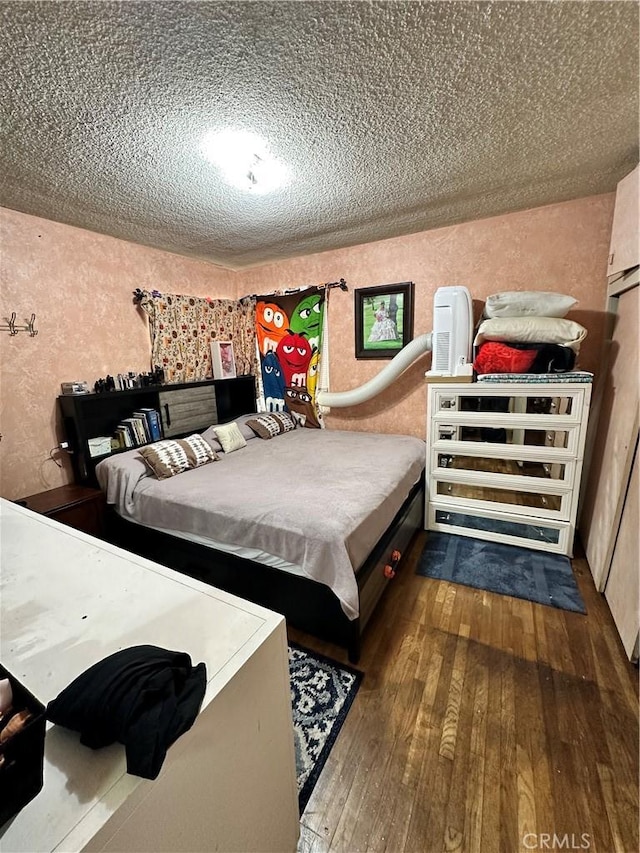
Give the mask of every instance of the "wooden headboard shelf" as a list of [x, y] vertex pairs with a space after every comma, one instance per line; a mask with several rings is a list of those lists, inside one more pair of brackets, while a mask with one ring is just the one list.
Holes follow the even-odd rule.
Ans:
[[110, 453], [91, 456], [89, 443], [91, 439], [111, 436], [123, 419], [144, 408], [154, 409], [160, 414], [164, 437], [177, 437], [201, 431], [215, 423], [223, 423], [244, 414], [255, 411], [255, 377], [250, 375], [230, 379], [201, 381], [78, 395], [60, 395], [58, 399], [63, 421], [63, 427], [73, 468], [75, 480], [79, 484], [96, 485], [95, 466]]

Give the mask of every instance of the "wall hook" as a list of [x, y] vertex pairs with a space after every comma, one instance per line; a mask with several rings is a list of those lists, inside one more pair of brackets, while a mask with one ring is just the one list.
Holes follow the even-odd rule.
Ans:
[[0, 325], [0, 331], [8, 331], [10, 336], [14, 336], [18, 334], [18, 332], [24, 331], [28, 332], [31, 337], [35, 337], [39, 332], [35, 328], [36, 315], [32, 313], [30, 320], [25, 320], [24, 324], [20, 325], [16, 325], [16, 312], [12, 312], [10, 318], [4, 318], [6, 322], [6, 325]]
[[38, 334], [38, 330], [35, 329], [35, 322], [36, 316], [33, 312], [29, 321], [28, 321], [25, 329], [24, 330], [29, 332], [30, 337], [34, 337]]

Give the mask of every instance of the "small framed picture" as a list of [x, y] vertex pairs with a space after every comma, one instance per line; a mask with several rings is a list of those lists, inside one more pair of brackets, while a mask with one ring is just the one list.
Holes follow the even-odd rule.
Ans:
[[236, 367], [233, 347], [233, 343], [229, 341], [211, 341], [211, 353], [214, 379], [227, 379], [236, 377]]
[[413, 338], [413, 282], [403, 282], [355, 290], [355, 358], [360, 359], [386, 359], [394, 357]]

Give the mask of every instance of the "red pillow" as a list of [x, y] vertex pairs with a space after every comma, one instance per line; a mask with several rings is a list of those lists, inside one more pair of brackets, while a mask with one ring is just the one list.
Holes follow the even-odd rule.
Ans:
[[479, 374], [498, 373], [526, 373], [532, 365], [537, 355], [537, 349], [519, 349], [510, 347], [503, 343], [490, 341], [482, 344], [476, 356], [474, 363], [474, 369]]

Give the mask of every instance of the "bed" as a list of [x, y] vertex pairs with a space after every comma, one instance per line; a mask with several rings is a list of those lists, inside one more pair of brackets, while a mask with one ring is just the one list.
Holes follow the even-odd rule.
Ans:
[[128, 549], [284, 614], [288, 622], [301, 630], [346, 647], [353, 662], [359, 657], [361, 635], [378, 601], [397, 567], [398, 553], [404, 552], [423, 519], [425, 442], [409, 436], [298, 428], [266, 440], [257, 436], [246, 423], [255, 413], [236, 418], [247, 445], [233, 452], [223, 453], [213, 427], [202, 435], [217, 452], [219, 460], [165, 479], [156, 479], [136, 449], [115, 455], [97, 465], [96, 476], [113, 511], [111, 528], [114, 541]]

